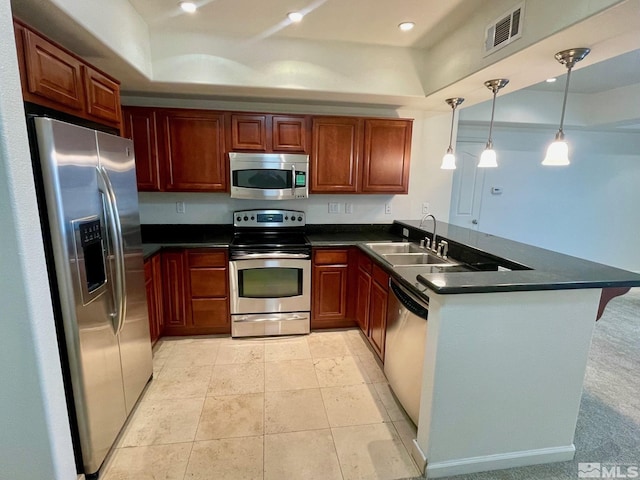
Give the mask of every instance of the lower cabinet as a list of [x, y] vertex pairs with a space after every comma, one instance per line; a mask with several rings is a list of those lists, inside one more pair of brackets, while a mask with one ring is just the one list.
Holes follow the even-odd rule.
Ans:
[[355, 325], [352, 312], [348, 301], [350, 271], [349, 266], [349, 260], [353, 253], [351, 248], [319, 248], [312, 251], [312, 285], [311, 322], [311, 329], [334, 328], [350, 327]]
[[389, 275], [363, 252], [358, 251], [354, 268], [356, 272], [355, 313], [356, 320], [360, 328], [367, 337], [372, 347], [381, 360], [384, 360], [384, 352], [386, 333], [386, 321], [388, 298], [388, 291]]
[[162, 275], [161, 254], [156, 254], [144, 261], [145, 285], [148, 310], [150, 334], [152, 345], [163, 335], [163, 317], [162, 294]]
[[226, 249], [188, 249], [162, 251], [163, 296], [165, 317], [164, 334], [169, 335], [217, 334], [230, 333], [229, 295], [228, 290], [228, 254]]

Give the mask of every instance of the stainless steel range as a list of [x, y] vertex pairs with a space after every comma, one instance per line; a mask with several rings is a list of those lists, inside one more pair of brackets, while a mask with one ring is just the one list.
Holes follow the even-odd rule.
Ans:
[[310, 329], [311, 246], [304, 233], [305, 221], [305, 212], [289, 210], [261, 209], [234, 212], [234, 237], [230, 247], [230, 303], [233, 337], [308, 334]]

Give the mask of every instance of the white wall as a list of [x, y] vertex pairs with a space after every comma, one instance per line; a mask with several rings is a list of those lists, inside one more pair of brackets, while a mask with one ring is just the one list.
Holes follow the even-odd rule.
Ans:
[[[438, 168], [448, 145], [450, 114], [430, 116], [428, 112], [408, 110], [376, 109], [357, 107], [254, 103], [156, 99], [137, 97], [126, 97], [122, 103], [134, 105], [175, 106], [183, 107], [255, 111], [396, 117], [414, 118], [409, 191], [408, 195], [311, 195], [307, 200], [275, 202], [274, 206], [304, 210], [307, 214], [307, 223], [391, 223], [395, 219], [421, 219], [422, 203], [428, 202], [432, 213], [440, 220], [448, 221], [452, 173]], [[231, 223], [231, 212], [238, 209], [264, 207], [264, 202], [230, 199], [228, 194], [182, 193], [141, 193], [139, 198], [141, 220], [143, 224], [158, 223]], [[342, 214], [328, 214], [328, 202], [340, 202]], [[176, 204], [179, 200], [185, 202], [185, 214], [176, 213]], [[354, 214], [345, 214], [344, 203], [353, 203]], [[387, 201], [392, 204], [392, 214], [384, 214]]]
[[[553, 128], [510, 128], [497, 126], [494, 130], [494, 143], [499, 161], [499, 168], [486, 170], [479, 223], [481, 231], [580, 257], [634, 271], [640, 271], [640, 252], [637, 247], [637, 240], [640, 236], [640, 218], [637, 213], [640, 202], [640, 137], [636, 132], [623, 133], [565, 130], [570, 147], [571, 166], [566, 167], [544, 167], [540, 164], [548, 144], [552, 141], [555, 132]], [[457, 150], [463, 149], [465, 140], [486, 139], [487, 128], [472, 126], [460, 123]], [[490, 189], [495, 186], [503, 187], [503, 195], [492, 195]]]
[[[0, 312], [2, 331], [0, 337], [0, 452], [0, 479], [51, 479], [68, 480], [76, 478], [74, 461], [65, 402], [45, 263], [28, 146], [15, 50], [3, 47], [0, 51], [0, 162]], [[9, 0], [0, 0], [0, 44], [12, 45], [14, 41]]]

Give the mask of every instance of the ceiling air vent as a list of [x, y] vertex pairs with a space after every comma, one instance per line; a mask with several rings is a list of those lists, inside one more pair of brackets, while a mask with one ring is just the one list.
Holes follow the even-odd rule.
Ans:
[[524, 10], [524, 2], [523, 2], [502, 15], [497, 19], [487, 26], [485, 40], [485, 56], [490, 54], [509, 44], [520, 37], [522, 32], [522, 21]]

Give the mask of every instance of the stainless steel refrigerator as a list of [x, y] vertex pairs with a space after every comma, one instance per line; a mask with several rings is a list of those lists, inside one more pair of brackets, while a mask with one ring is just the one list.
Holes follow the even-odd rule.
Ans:
[[35, 117], [34, 122], [41, 181], [41, 212], [45, 233], [54, 304], [59, 325], [61, 349], [66, 351], [62, 358], [69, 378], [68, 393], [71, 422], [75, 435], [76, 449], [80, 449], [84, 473], [91, 475], [97, 472], [152, 374], [152, 357], [148, 323], [133, 147], [131, 140], [48, 118]]

